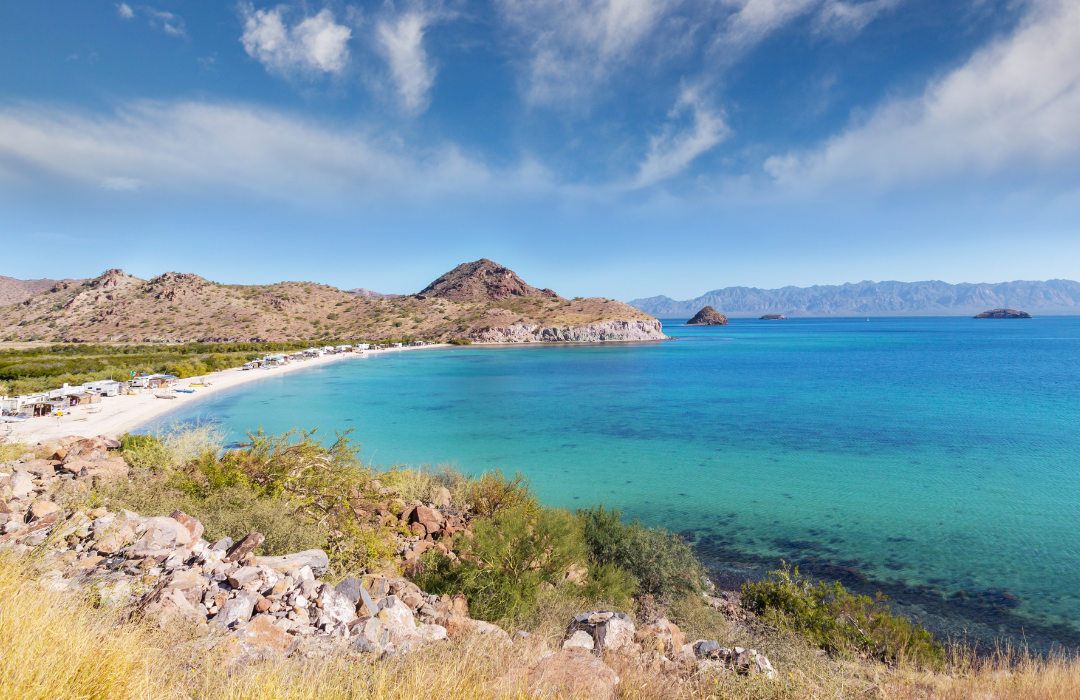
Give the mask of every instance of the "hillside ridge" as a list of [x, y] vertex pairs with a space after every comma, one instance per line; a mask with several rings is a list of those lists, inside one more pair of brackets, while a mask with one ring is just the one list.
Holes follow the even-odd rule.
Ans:
[[848, 283], [841, 285], [789, 286], [776, 289], [764, 289], [749, 287], [730, 287], [713, 290], [693, 299], [679, 301], [663, 295], [635, 299], [627, 303], [635, 308], [661, 318], [688, 317], [704, 306], [711, 306], [725, 315], [759, 316], [765, 314], [783, 314], [788, 316], [863, 315], [969, 315], [991, 308], [1021, 308], [1040, 313], [1080, 314], [1080, 283], [1071, 280], [1053, 279], [1045, 281], [1019, 281], [996, 283], [968, 283], [952, 284], [940, 281], [903, 282], [893, 281]]
[[212, 282], [194, 273], [166, 272], [146, 281], [114, 268], [93, 279], [53, 281], [46, 289], [0, 309], [0, 340], [14, 341], [151, 343], [158, 342], [278, 342], [290, 340], [347, 339], [377, 342], [412, 339], [442, 341], [460, 338], [482, 341], [522, 342], [572, 340], [664, 339], [659, 322], [623, 302], [600, 298], [565, 300], [554, 292], [529, 286], [510, 269], [486, 259], [457, 266], [417, 294], [403, 296], [340, 290], [332, 286], [308, 282], [283, 282], [267, 285], [231, 285]]

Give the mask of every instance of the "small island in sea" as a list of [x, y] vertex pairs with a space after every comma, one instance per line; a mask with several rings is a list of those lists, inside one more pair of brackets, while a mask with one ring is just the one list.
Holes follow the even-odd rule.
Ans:
[[1003, 319], [1008, 318], [1029, 319], [1033, 317], [1025, 311], [1021, 311], [1005, 308], [999, 308], [983, 312], [973, 317], [977, 319], [982, 318], [988, 318]]
[[687, 325], [727, 325], [728, 321], [725, 315], [719, 313], [711, 306], [705, 306], [692, 318], [687, 323]]
[[788, 320], [785, 316], [781, 314], [767, 314], [760, 317], [759, 320]]

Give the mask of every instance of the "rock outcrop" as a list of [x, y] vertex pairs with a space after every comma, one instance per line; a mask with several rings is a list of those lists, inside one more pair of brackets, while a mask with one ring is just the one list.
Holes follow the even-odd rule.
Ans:
[[538, 289], [527, 284], [511, 270], [483, 257], [478, 261], [462, 264], [437, 279], [417, 294], [420, 298], [431, 297], [442, 298], [465, 303], [479, 303], [493, 301], [500, 301], [513, 297], [544, 297], [556, 300], [563, 300], [551, 289]]
[[999, 308], [977, 314], [974, 318], [992, 318], [1001, 319], [1010, 318], [1029, 319], [1033, 317], [1026, 312], [1005, 308]]
[[727, 325], [728, 322], [726, 316], [718, 312], [711, 306], [706, 306], [697, 312], [694, 317], [687, 321], [687, 325]]
[[787, 320], [785, 316], [781, 314], [767, 314], [760, 317], [759, 320]]
[[513, 325], [503, 328], [496, 327], [481, 329], [475, 332], [472, 337], [477, 342], [519, 343], [536, 342], [587, 342], [610, 341], [641, 341], [664, 340], [668, 337], [663, 334], [661, 321], [653, 319], [636, 321], [618, 320], [588, 325], [576, 326]]

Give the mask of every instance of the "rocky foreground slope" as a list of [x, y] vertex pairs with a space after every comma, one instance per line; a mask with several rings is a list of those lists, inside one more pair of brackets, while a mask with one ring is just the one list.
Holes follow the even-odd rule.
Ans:
[[660, 324], [654, 318], [619, 301], [600, 298], [566, 300], [550, 290], [531, 287], [509, 269], [485, 259], [458, 266], [414, 296], [378, 295], [361, 289], [346, 291], [315, 283], [287, 282], [264, 286], [218, 284], [189, 273], [167, 273], [146, 281], [112, 269], [92, 280], [64, 280], [0, 310], [0, 339], [13, 341], [148, 343], [153, 342], [243, 342], [333, 339], [380, 341], [411, 339], [443, 341], [459, 338], [481, 341], [520, 342], [664, 339]]
[[[220, 651], [229, 664], [297, 654], [312, 657], [351, 653], [370, 662], [412, 652], [462, 636], [486, 635], [502, 644], [530, 643], [524, 631], [512, 636], [493, 624], [470, 618], [464, 596], [430, 596], [405, 577], [372, 573], [346, 578], [335, 585], [319, 579], [329, 567], [326, 552], [316, 549], [283, 556], [257, 556], [253, 553], [263, 539], [259, 532], [211, 543], [202, 538], [203, 524], [183, 512], [152, 516], [83, 505], [91, 488], [128, 474], [127, 462], [113, 451], [120, 444], [111, 438], [68, 438], [36, 444], [16, 461], [0, 464], [0, 549], [36, 555], [36, 575], [51, 590], [75, 590], [91, 595], [102, 605], [116, 607], [165, 625], [176, 622], [195, 625], [202, 643]], [[586, 611], [570, 618], [558, 648], [542, 650], [531, 666], [508, 670], [504, 681], [541, 693], [546, 691], [606, 699], [618, 692], [620, 677], [601, 660], [611, 653], [630, 655], [642, 663], [668, 668], [674, 682], [688, 674], [734, 673], [776, 677], [768, 658], [752, 649], [723, 648], [714, 640], [687, 641], [679, 627], [662, 617], [638, 627], [628, 615], [611, 611]], [[406, 573], [417, 567], [419, 555], [438, 547], [453, 556], [445, 543], [457, 532], [470, 532], [470, 522], [450, 502], [450, 494], [444, 488], [433, 503], [400, 504], [400, 523], [411, 536], [399, 536], [396, 549]], [[375, 481], [369, 487], [391, 500], [397, 493]], [[711, 605], [720, 609], [731, 604], [706, 596]]]

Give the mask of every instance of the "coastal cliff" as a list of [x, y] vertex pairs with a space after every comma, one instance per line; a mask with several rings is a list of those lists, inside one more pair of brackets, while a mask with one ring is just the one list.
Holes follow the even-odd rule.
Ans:
[[475, 331], [472, 337], [478, 342], [517, 343], [538, 342], [589, 342], [612, 341], [644, 341], [663, 340], [668, 338], [663, 334], [661, 321], [654, 320], [616, 320], [580, 326], [566, 326], [512, 325], [508, 327], [488, 328]]

